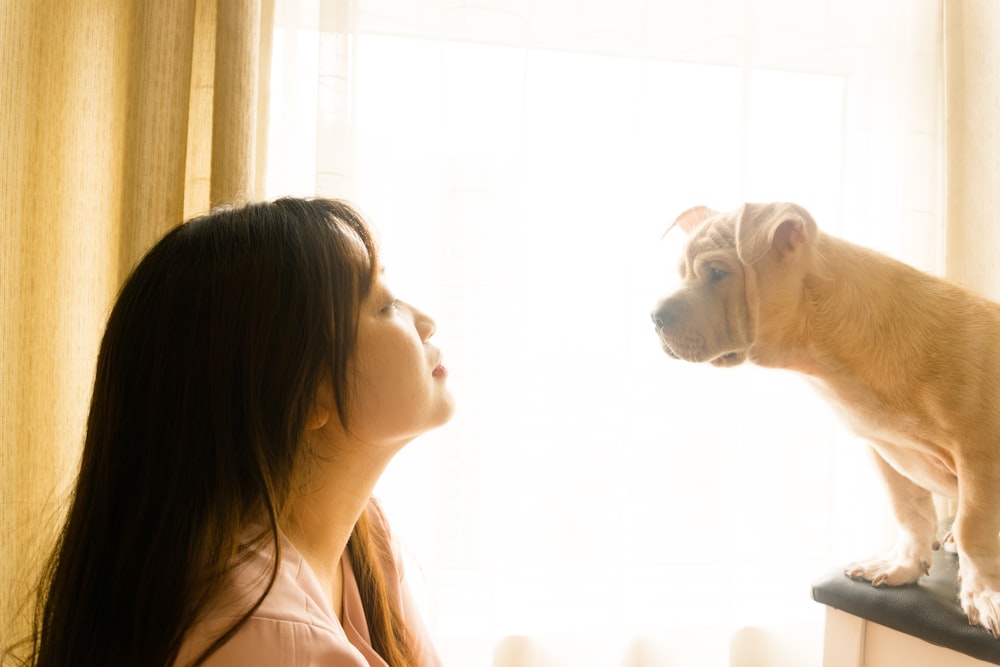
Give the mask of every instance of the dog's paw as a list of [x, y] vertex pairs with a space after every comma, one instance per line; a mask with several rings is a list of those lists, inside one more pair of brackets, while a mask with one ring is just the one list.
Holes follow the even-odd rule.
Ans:
[[960, 601], [963, 609], [967, 614], [970, 624], [979, 625], [990, 631], [994, 638], [1000, 638], [1000, 582], [996, 576], [988, 576], [966, 560], [960, 569], [961, 573]]
[[990, 631], [994, 638], [1000, 639], [1000, 592], [989, 590], [968, 594], [963, 590], [961, 597], [962, 607], [969, 619], [970, 625], [979, 625]]
[[884, 558], [858, 562], [850, 565], [845, 570], [845, 574], [852, 579], [860, 579], [868, 581], [874, 586], [899, 586], [914, 583], [923, 575], [928, 574], [930, 567], [930, 560], [919, 558], [904, 558], [891, 555]]

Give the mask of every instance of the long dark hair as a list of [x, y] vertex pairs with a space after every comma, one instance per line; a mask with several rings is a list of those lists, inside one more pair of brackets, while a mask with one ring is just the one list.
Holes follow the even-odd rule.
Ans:
[[[172, 665], [188, 630], [223, 585], [242, 551], [238, 536], [251, 520], [267, 526], [259, 540], [270, 540], [277, 555], [267, 588], [275, 581], [280, 555], [279, 526], [301, 452], [305, 422], [322, 377], [331, 378], [340, 418], [347, 424], [348, 366], [354, 351], [359, 306], [378, 274], [377, 248], [367, 223], [350, 205], [336, 200], [286, 198], [271, 202], [224, 208], [176, 227], [151, 249], [128, 278], [111, 313], [100, 350], [81, 466], [69, 513], [40, 585], [29, 665], [43, 667], [74, 665]], [[375, 539], [363, 515], [349, 543], [374, 648], [394, 667], [410, 666], [415, 653], [395, 605], [387, 599], [379, 555], [386, 547]], [[202, 653], [199, 664], [237, 632], [252, 609]]]

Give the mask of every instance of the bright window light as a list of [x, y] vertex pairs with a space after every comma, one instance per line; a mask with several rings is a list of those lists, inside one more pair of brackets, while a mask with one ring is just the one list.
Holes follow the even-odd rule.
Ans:
[[[361, 34], [353, 45], [351, 106], [316, 117], [315, 100], [296, 98], [291, 88], [276, 82], [268, 196], [290, 193], [350, 196], [378, 226], [393, 290], [434, 316], [459, 406], [454, 422], [408, 447], [379, 484], [380, 495], [424, 568], [435, 633], [445, 636], [639, 630], [650, 625], [702, 625], [722, 608], [722, 625], [771, 617], [796, 620], [822, 612], [801, 590], [783, 590], [814, 577], [829, 557], [830, 467], [837, 465], [834, 421], [824, 404], [790, 377], [750, 367], [724, 371], [665, 359], [648, 317], [656, 298], [674, 287], [682, 231], [659, 237], [678, 214], [696, 204], [726, 210], [746, 200], [791, 200], [805, 204], [828, 230], [840, 226], [845, 81], [840, 77]], [[351, 154], [350, 190], [336, 173], [305, 173], [302, 155]], [[321, 124], [351, 128], [340, 145], [315, 145]], [[760, 530], [772, 506], [795, 504], [772, 533]], [[781, 395], [781, 434], [777, 433], [768, 396]], [[775, 440], [810, 439], [810, 446], [777, 450]], [[731, 554], [738, 545], [748, 557], [734, 567]], [[290, 50], [288, 33], [274, 50]]]

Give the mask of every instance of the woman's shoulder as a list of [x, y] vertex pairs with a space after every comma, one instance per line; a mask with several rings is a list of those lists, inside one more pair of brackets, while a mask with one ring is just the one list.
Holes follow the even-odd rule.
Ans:
[[[281, 537], [281, 557], [276, 573], [274, 544], [270, 541], [259, 541], [234, 569], [224, 590], [219, 593], [211, 606], [189, 630], [183, 647], [194, 658], [232, 626], [252, 608], [256, 607], [235, 633], [206, 664], [215, 667], [234, 665], [269, 665], [273, 664], [304, 665], [325, 664], [350, 666], [367, 664], [351, 645], [328, 603], [312, 571], [290, 543]], [[312, 658], [318, 655], [328, 656], [318, 663]], [[334, 656], [344, 656], [337, 661], [331, 661]], [[176, 665], [188, 664], [179, 660]]]
[[[297, 619], [281, 619], [255, 614], [247, 619], [235, 634], [204, 662], [205, 667], [262, 667], [281, 664], [293, 667], [369, 667], [369, 663], [350, 643], [342, 633], [331, 632], [329, 628]], [[228, 629], [237, 619], [212, 618], [199, 622], [191, 629], [175, 665], [180, 667], [190, 665], [209, 644]]]

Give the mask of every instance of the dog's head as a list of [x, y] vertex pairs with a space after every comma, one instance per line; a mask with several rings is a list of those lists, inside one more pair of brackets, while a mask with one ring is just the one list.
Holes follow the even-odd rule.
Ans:
[[794, 204], [747, 204], [737, 211], [720, 213], [702, 206], [690, 209], [681, 214], [671, 227], [681, 227], [689, 237], [679, 264], [682, 287], [659, 300], [651, 315], [664, 351], [672, 357], [694, 362], [709, 362], [717, 366], [735, 366], [754, 356], [753, 349], [765, 318], [771, 330], [792, 326], [796, 317], [794, 312], [817, 232], [816, 224], [806, 210]]

